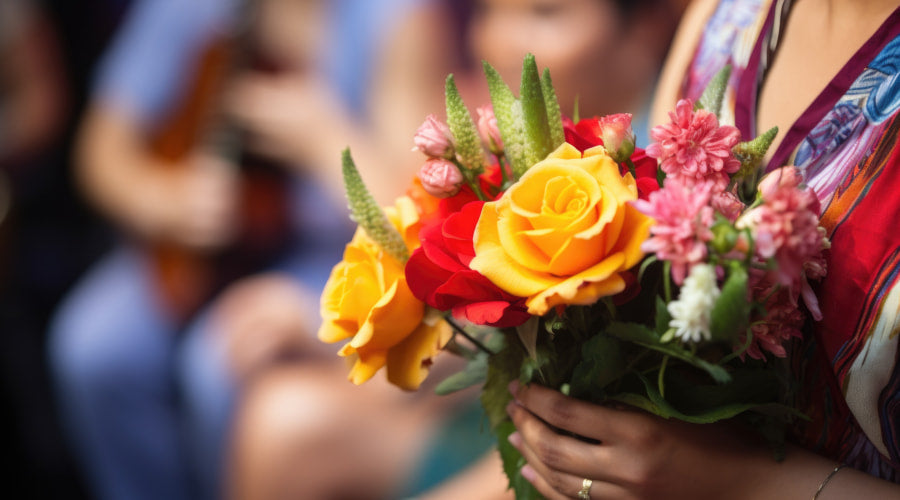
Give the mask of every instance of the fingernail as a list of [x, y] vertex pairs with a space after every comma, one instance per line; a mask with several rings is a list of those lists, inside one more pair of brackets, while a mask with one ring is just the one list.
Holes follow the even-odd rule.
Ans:
[[513, 416], [514, 412], [516, 412], [518, 406], [515, 401], [511, 401], [506, 407], [506, 413], [511, 417]]
[[537, 476], [536, 472], [531, 466], [526, 464], [521, 468], [520, 472], [523, 477], [530, 482], [533, 483]]
[[513, 394], [515, 397], [515, 395], [518, 390], [519, 386], [519, 382], [516, 378], [509, 383], [508, 388], [509, 392]]
[[522, 444], [522, 439], [521, 435], [517, 432], [513, 432], [508, 436], [508, 440], [511, 445], [517, 449], [520, 449]]

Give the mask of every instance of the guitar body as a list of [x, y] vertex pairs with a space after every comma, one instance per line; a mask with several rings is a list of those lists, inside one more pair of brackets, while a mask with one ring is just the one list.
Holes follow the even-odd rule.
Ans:
[[[289, 234], [288, 197], [288, 174], [285, 167], [240, 151], [231, 161], [236, 159], [240, 186], [239, 233], [235, 241], [224, 248], [208, 251], [201, 251], [166, 242], [149, 242], [152, 270], [160, 301], [172, 318], [183, 322], [230, 281], [262, 269], [283, 249]], [[191, 83], [183, 94], [180, 104], [159, 129], [151, 145], [151, 152], [173, 168], [178, 168], [179, 162], [204, 144], [211, 126], [223, 126], [214, 122], [218, 117], [217, 108], [223, 86], [232, 72], [235, 47], [233, 41], [222, 40], [211, 44], [200, 59]], [[233, 144], [228, 148], [240, 147]]]

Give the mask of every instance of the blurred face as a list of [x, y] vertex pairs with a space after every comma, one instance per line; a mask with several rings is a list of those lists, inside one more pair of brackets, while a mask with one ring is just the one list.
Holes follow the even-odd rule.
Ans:
[[571, 114], [576, 94], [582, 116], [621, 111], [615, 102], [618, 92], [616, 82], [609, 80], [625, 68], [620, 67], [614, 70], [617, 41], [622, 35], [618, 9], [607, 0], [477, 0], [469, 37], [475, 58], [486, 60], [500, 72], [506, 82], [517, 91], [522, 61], [526, 53], [534, 53], [539, 69], [549, 67], [564, 113]]

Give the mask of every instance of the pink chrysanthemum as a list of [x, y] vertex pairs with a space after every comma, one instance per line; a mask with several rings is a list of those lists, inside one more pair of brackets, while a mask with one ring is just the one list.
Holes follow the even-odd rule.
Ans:
[[707, 255], [706, 243], [713, 239], [711, 228], [714, 221], [714, 209], [709, 205], [716, 186], [711, 180], [691, 187], [675, 178], [666, 181], [664, 188], [650, 194], [649, 200], [635, 200], [634, 205], [638, 210], [655, 219], [655, 223], [650, 230], [652, 236], [643, 243], [641, 249], [648, 253], [655, 253], [659, 259], [671, 262], [673, 279], [680, 286], [693, 265], [703, 261]]
[[824, 261], [820, 257], [821, 252], [828, 247], [828, 242], [819, 226], [818, 212], [820, 203], [814, 192], [808, 189], [801, 189], [787, 184], [770, 190], [763, 198], [763, 204], [746, 212], [736, 223], [737, 228], [751, 228], [754, 240], [756, 255], [763, 260], [774, 259], [776, 266], [770, 276], [773, 281], [782, 285], [798, 287], [805, 267], [809, 266], [815, 277], [824, 275]]
[[651, 132], [651, 136], [655, 143], [650, 144], [646, 151], [649, 156], [656, 158], [660, 161], [660, 168], [670, 177], [684, 178], [688, 182], [700, 182], [711, 179], [723, 186], [728, 184], [729, 174], [737, 172], [741, 162], [734, 157], [731, 150], [740, 140], [740, 133], [737, 128], [727, 125], [719, 125], [718, 120], [714, 114], [704, 110], [693, 111], [693, 104], [690, 100], [682, 99], [676, 105], [676, 110], [669, 113], [671, 123], [654, 127]]
[[[777, 292], [772, 293], [773, 287], [755, 287], [750, 291], [756, 301], [768, 297], [765, 304], [766, 316], [763, 320], [753, 322], [750, 329], [753, 337], [745, 354], [755, 359], [764, 359], [764, 351], [772, 354], [777, 357], [786, 357], [785, 342], [793, 337], [802, 337], [801, 329], [804, 321], [804, 315], [797, 305], [796, 296], [787, 288], [779, 288]], [[739, 345], [743, 345], [746, 340], [746, 332], [739, 337]]]

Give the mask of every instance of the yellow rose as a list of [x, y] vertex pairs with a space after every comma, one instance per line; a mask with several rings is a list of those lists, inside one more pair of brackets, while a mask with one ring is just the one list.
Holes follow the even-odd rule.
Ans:
[[497, 201], [485, 203], [474, 234], [475, 257], [470, 264], [471, 268], [483, 274], [505, 291], [525, 298], [530, 314], [541, 315], [559, 304], [591, 304], [601, 297], [619, 293], [626, 284], [620, 274], [638, 263], [643, 256], [639, 246], [647, 237], [653, 220], [637, 211], [629, 202], [637, 198], [637, 186], [631, 174], [620, 175], [618, 166], [601, 146], [587, 150], [583, 155], [571, 145], [565, 143], [545, 159], [532, 167]]
[[[385, 252], [359, 228], [345, 250], [343, 260], [335, 266], [323, 291], [320, 307], [323, 321], [318, 333], [320, 340], [330, 343], [351, 339], [340, 351], [340, 355], [356, 359], [348, 377], [356, 385], [369, 380], [380, 368], [387, 366], [388, 380], [404, 389], [416, 389], [427, 375], [431, 360], [450, 338], [449, 328], [441, 321], [424, 323], [425, 305], [413, 296], [406, 282], [403, 265]], [[396, 206], [385, 209], [389, 220], [400, 232], [410, 251], [419, 246], [418, 231], [420, 224], [415, 206], [411, 199], [403, 197], [397, 200]]]

